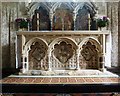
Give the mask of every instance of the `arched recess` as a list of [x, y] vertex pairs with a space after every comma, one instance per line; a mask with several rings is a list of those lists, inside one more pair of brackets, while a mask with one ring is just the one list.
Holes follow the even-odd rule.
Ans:
[[97, 11], [97, 9], [94, 3], [90, 2], [83, 2], [79, 4], [78, 3], [78, 7], [77, 5], [74, 11], [76, 12], [76, 16], [75, 29], [78, 30], [88, 30], [89, 28], [89, 18], [90, 20], [90, 29], [92, 30], [96, 30], [97, 28], [95, 20], [94, 22], [94, 17]]
[[70, 4], [66, 2], [61, 2], [63, 3], [60, 2], [53, 5], [55, 6], [52, 7], [53, 13], [54, 11], [53, 22], [53, 30], [73, 30], [73, 8], [71, 4], [70, 6]]
[[94, 37], [88, 37], [84, 39], [83, 40], [79, 45], [80, 53], [79, 59], [80, 57], [79, 61], [80, 59], [80, 64], [79, 64], [81, 68], [86, 69], [99, 69], [99, 57], [101, 56], [102, 50], [102, 49], [99, 42], [98, 43], [98, 39], [97, 41]]
[[[50, 11], [47, 6], [46, 7], [44, 3], [38, 3], [37, 7], [38, 8], [34, 10], [34, 15], [32, 17], [32, 30], [50, 30], [50, 24], [49, 11]], [[36, 8], [36, 7], [35, 6], [35, 8]]]
[[44, 7], [47, 11], [48, 13], [50, 10], [50, 9], [46, 4], [45, 2], [31, 2], [27, 8], [28, 8], [28, 13], [31, 18], [33, 17], [31, 16], [33, 16], [36, 9], [39, 9], [40, 6]]
[[76, 41], [71, 38], [67, 37], [60, 37], [58, 38], [57, 38], [50, 43], [49, 47], [50, 49], [48, 50], [52, 50], [53, 49], [55, 44], [59, 43], [61, 41], [65, 41], [73, 45], [74, 49], [77, 49], [78, 47], [76, 42], [74, 42]]
[[52, 63], [51, 68], [55, 70], [56, 69], [60, 70], [69, 69], [71, 65], [72, 66], [74, 66], [71, 68], [76, 69], [77, 65], [76, 67], [76, 63], [72, 63], [76, 60], [75, 53], [76, 55], [76, 49], [77, 51], [78, 47], [75, 41], [70, 38], [64, 37], [60, 37], [62, 38], [58, 38], [51, 42], [51, 44], [49, 46], [50, 49], [49, 49], [51, 52], [51, 65]]
[[28, 66], [28, 70], [47, 70], [48, 66], [46, 62], [47, 62], [47, 56], [46, 56], [48, 48], [48, 45], [45, 40], [44, 40], [40, 38], [36, 38], [38, 37], [34, 38], [28, 41], [25, 46], [24, 51], [24, 56], [27, 55], [26, 58], [27, 56]]

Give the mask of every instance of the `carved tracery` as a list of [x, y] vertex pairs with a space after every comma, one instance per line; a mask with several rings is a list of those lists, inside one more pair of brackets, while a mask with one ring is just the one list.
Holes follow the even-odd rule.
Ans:
[[30, 69], [42, 69], [43, 66], [41, 66], [41, 62], [45, 57], [47, 52], [47, 48], [43, 42], [35, 42], [35, 44], [34, 42], [32, 46], [31, 44], [31, 50], [29, 52], [29, 57], [30, 65]]
[[95, 45], [88, 41], [87, 43], [82, 46], [81, 54], [85, 60], [87, 65], [86, 64], [86, 68], [98, 68], [98, 52]]

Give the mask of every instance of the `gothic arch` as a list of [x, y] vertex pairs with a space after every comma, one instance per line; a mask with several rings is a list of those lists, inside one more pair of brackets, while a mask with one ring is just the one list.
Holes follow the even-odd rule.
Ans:
[[30, 47], [33, 43], [41, 41], [41, 43], [42, 41], [44, 45], [45, 43], [46, 48], [48, 48], [48, 44], [47, 43], [44, 39], [36, 37], [31, 39], [30, 39], [26, 44], [24, 48], [25, 53], [26, 52], [30, 50], [31, 48]]
[[27, 64], [28, 68], [28, 70], [46, 70], [48, 65], [47, 65], [46, 61], [47, 63], [46, 57], [47, 59], [47, 54], [48, 46], [46, 42], [46, 41], [43, 40], [43, 39], [35, 37], [35, 38], [32, 39], [28, 41], [25, 47], [27, 53], [24, 54], [27, 54], [27, 58], [26, 58], [28, 62]]
[[73, 10], [74, 9], [72, 5], [68, 2], [59, 2], [55, 3], [52, 7], [52, 10], [54, 13], [56, 9], [61, 7], [61, 5], [65, 5], [69, 10]]
[[65, 41], [73, 45], [73, 46], [76, 50], [78, 47], [76, 42], [72, 39], [68, 37], [60, 37], [56, 39], [51, 42], [49, 46], [50, 50], [49, 48], [50, 51], [54, 46], [56, 44], [62, 41]]
[[67, 64], [68, 64], [69, 61], [72, 57], [73, 59], [74, 54], [75, 54], [78, 47], [77, 46], [76, 42], [70, 38], [65, 37], [62, 37], [58, 38], [51, 42], [51, 44], [49, 46], [50, 49], [48, 49], [52, 56], [51, 59], [54, 58], [56, 59], [54, 60], [58, 60], [56, 61], [60, 63], [58, 64], [64, 64], [62, 65]]
[[72, 30], [73, 28], [73, 7], [70, 3], [66, 2], [62, 3], [64, 2], [57, 2], [59, 3], [55, 3], [52, 10], [54, 14], [53, 19], [53, 30]]
[[82, 46], [88, 42], [90, 42], [95, 45], [98, 51], [101, 52], [102, 50], [100, 43], [96, 38], [92, 37], [87, 37], [83, 39], [83, 40], [79, 45], [80, 52], [82, 50]]
[[32, 3], [28, 6], [29, 11], [28, 9], [28, 13], [29, 15], [32, 19], [32, 15], [33, 16], [36, 9], [39, 9], [40, 6], [46, 9], [48, 13], [50, 10], [50, 8], [43, 2], [38, 3], [37, 1], [36, 3], [34, 2]]
[[80, 50], [79, 51], [80, 55], [79, 59], [80, 57], [80, 61], [82, 65], [81, 66], [82, 68], [93, 69], [98, 69], [100, 65], [99, 64], [99, 58], [101, 54], [102, 49], [101, 48], [100, 44], [97, 39], [96, 39], [93, 37], [88, 37], [84, 39], [83, 40], [79, 45]]
[[45, 4], [47, 3], [39, 3], [36, 5], [37, 7], [34, 11], [34, 13], [31, 18], [32, 18], [32, 20], [31, 27], [32, 25], [31, 30], [50, 30], [50, 22], [49, 11], [50, 11], [47, 5]]

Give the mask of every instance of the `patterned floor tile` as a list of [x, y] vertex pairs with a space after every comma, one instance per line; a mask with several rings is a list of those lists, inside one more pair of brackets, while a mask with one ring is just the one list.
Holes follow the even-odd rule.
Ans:
[[68, 83], [67, 78], [60, 78], [60, 83]]
[[44, 80], [40, 83], [50, 83], [51, 82], [51, 78], [44, 78]]
[[110, 78], [112, 82], [120, 82], [120, 78]]
[[2, 78], [2, 83], [6, 83], [11, 84], [9, 83], [13, 83], [17, 84], [15, 83], [20, 84], [64, 84], [62, 83], [69, 84], [81, 84], [85, 83], [83, 84], [87, 83], [85, 84], [91, 83], [89, 84], [96, 83], [120, 83], [119, 80], [120, 78], [110, 78], [112, 77], [108, 78], [87, 78], [89, 77], [85, 78], [79, 78], [75, 77], [77, 78], [73, 77], [69, 78], [71, 77], [51, 77], [47, 78], [49, 77], [43, 78], [39, 78], [35, 77], [37, 78], [25, 77], [8, 77], [3, 79]]
[[90, 78], [84, 78], [85, 82], [92, 83], [90, 82], [95, 82]]
[[75, 78], [68, 78], [68, 82], [71, 83], [76, 83], [77, 82]]
[[101, 78], [102, 82], [114, 82], [109, 78]]
[[24, 82], [27, 83], [34, 83], [32, 82], [36, 79], [34, 78], [26, 78]]
[[84, 78], [76, 78], [78, 84], [79, 83], [84, 83], [85, 82]]
[[42, 82], [44, 78], [35, 78], [33, 82], [34, 83], [41, 83]]
[[97, 82], [102, 82], [101, 78], [91, 78], [95, 81], [93, 82], [99, 83]]
[[52, 78], [51, 83], [59, 83], [60, 80], [57, 78]]

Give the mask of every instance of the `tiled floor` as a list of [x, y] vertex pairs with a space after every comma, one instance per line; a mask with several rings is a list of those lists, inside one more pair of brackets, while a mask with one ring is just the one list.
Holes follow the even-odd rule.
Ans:
[[107, 78], [103, 77], [99, 78], [97, 77], [95, 78], [91, 77], [93, 78], [87, 77], [86, 78], [84, 77], [85, 78], [79, 77], [40, 77], [42, 78], [38, 77], [40, 78], [34, 77], [35, 78], [31, 77], [5, 77], [7, 78], [2, 78], [4, 79], [0, 80], [1, 83], [6, 84], [96, 84], [111, 83], [120, 83], [120, 78], [118, 77], [111, 77]]

